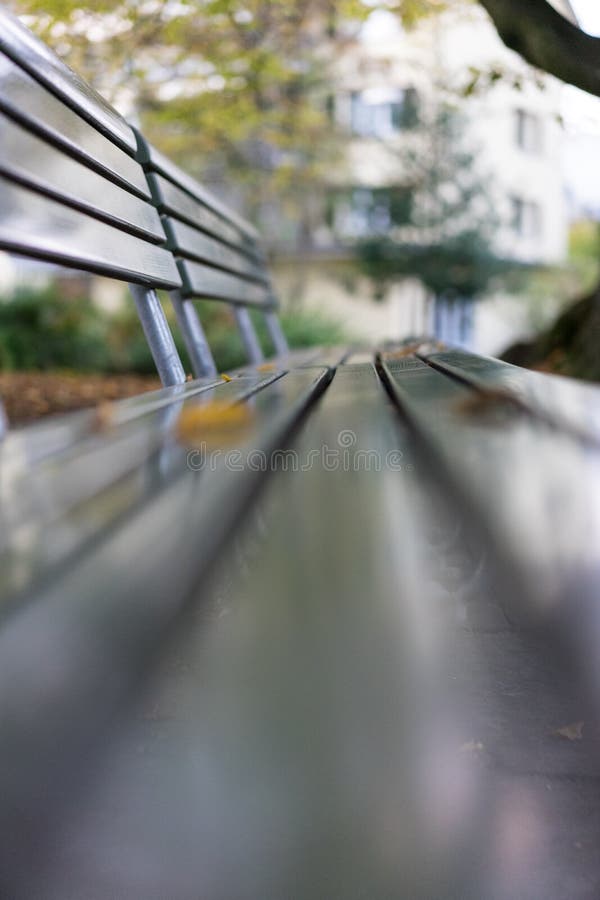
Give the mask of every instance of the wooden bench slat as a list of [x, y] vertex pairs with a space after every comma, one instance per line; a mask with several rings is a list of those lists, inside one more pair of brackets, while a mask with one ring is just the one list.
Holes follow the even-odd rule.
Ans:
[[[508, 624], [495, 603], [491, 622], [479, 591], [463, 591], [464, 570], [453, 535], [462, 525], [460, 510], [447, 517], [437, 489], [430, 497], [416, 473], [322, 472], [316, 466], [306, 472], [283, 471], [272, 480], [256, 509], [256, 516], [224, 562], [214, 589], [200, 586], [191, 611], [95, 772], [94, 786], [73, 816], [54, 866], [55, 896], [91, 894], [98, 872], [110, 873], [106, 893], [144, 895], [121, 877], [119, 863], [141, 851], [156, 862], [147, 878], [159, 896], [209, 895], [215, 883], [226, 897], [398, 897], [413, 900], [440, 898], [561, 898], [564, 873], [582, 872], [581, 855], [573, 861], [573, 832], [589, 836], [588, 884], [597, 883], [597, 744], [588, 735], [596, 716], [585, 717], [585, 740], [561, 740], [549, 723], [572, 721], [574, 709], [585, 709], [557, 655]], [[295, 443], [301, 456], [316, 446], [337, 446], [337, 434], [352, 428], [358, 449], [399, 450], [403, 460], [427, 477], [425, 457], [401, 431], [385, 443], [385, 409], [376, 411], [363, 379], [355, 373], [346, 392], [340, 391], [340, 371]], [[497, 839], [506, 824], [507, 808], [522, 811], [524, 796], [536, 812], [535, 865], [507, 866], [506, 846]], [[352, 394], [355, 384], [366, 410], [363, 418]], [[298, 888], [298, 872], [308, 872], [306, 893]], [[271, 811], [255, 829], [256, 809]], [[249, 860], [248, 865], [231, 866], [231, 859]], [[235, 561], [242, 556], [242, 571], [236, 576]], [[381, 853], [393, 833], [391, 853]]]
[[244, 239], [234, 227], [222, 219], [211, 210], [169, 181], [161, 176], [149, 173], [148, 180], [152, 191], [152, 195], [160, 211], [182, 219], [194, 227], [203, 229], [212, 236], [221, 240], [235, 248], [252, 254], [254, 249], [252, 243]]
[[119, 279], [155, 287], [170, 288], [180, 287], [180, 278], [171, 254], [159, 247], [131, 234], [121, 231], [83, 213], [74, 210], [29, 189], [15, 185], [0, 176], [0, 247], [8, 251], [59, 264], [92, 271]]
[[122, 185], [141, 197], [150, 198], [150, 192], [140, 166], [126, 153], [12, 61], [0, 53], [0, 109], [27, 128], [35, 131], [40, 137], [53, 143], [113, 181]]
[[266, 282], [265, 268], [246, 255], [237, 251], [215, 239], [175, 218], [163, 216], [164, 228], [167, 235], [167, 247], [177, 255], [188, 257], [207, 264], [213, 264], [239, 275], [249, 277], [255, 280]]
[[131, 194], [74, 159], [52, 145], [45, 142], [0, 113], [0, 174], [19, 181], [85, 212], [90, 212], [119, 227], [135, 231], [152, 242], [164, 243], [164, 231], [157, 211], [151, 204]]
[[[200, 474], [171, 482], [155, 473], [151, 501], [82, 555], [58, 582], [50, 582], [2, 624], [0, 647], [2, 791], [0, 864], [7, 896], [86, 897], [98, 892], [124, 897], [209, 896], [216, 883], [225, 897], [286, 897], [298, 887], [298, 872], [308, 872], [307, 892], [316, 896], [408, 896], [413, 900], [435, 897], [551, 896], [547, 888], [558, 872], [576, 876], [580, 861], [572, 853], [573, 825], [594, 848], [598, 762], [589, 735], [595, 719], [546, 641], [539, 648], [501, 615], [491, 628], [477, 592], [463, 597], [463, 570], [449, 525], [464, 526], [464, 508], [444, 509], [456, 497], [428, 481], [438, 466], [397, 418], [371, 367], [343, 365], [318, 403], [290, 390], [282, 403], [298, 404], [285, 423], [303, 422], [293, 446], [301, 461], [325, 445], [350, 453], [347, 468], [320, 465], [277, 471], [258, 494], [261, 473], [230, 471], [217, 471], [217, 484]], [[422, 362], [388, 363], [386, 377], [399, 384], [408, 418], [421, 402], [428, 441], [448, 442], [448, 458], [488, 434], [488, 451], [507, 424], [499, 414], [480, 428], [454, 403], [476, 393], [439, 374], [426, 385]], [[545, 824], [533, 858], [545, 865], [508, 867], [497, 837], [506, 826], [507, 795], [521, 812], [524, 792]], [[268, 416], [288, 376], [257, 397], [257, 421], [269, 431], [246, 446], [262, 448], [284, 423]], [[401, 471], [351, 466], [360, 451], [396, 454], [406, 467]], [[556, 728], [580, 715], [586, 709], [584, 740], [561, 741]], [[482, 451], [480, 465], [496, 475], [497, 457]], [[586, 871], [593, 881], [598, 869], [591, 848]], [[243, 529], [235, 529], [240, 512], [253, 501]], [[211, 563], [218, 553], [222, 564], [213, 579]], [[584, 636], [596, 660], [594, 633]], [[466, 431], [462, 444], [453, 437], [455, 427]], [[37, 852], [41, 866], [22, 865]], [[256, 809], [268, 812], [256, 829]], [[439, 570], [445, 556], [450, 584]]]
[[[172, 470], [162, 473], [159, 458], [140, 467], [139, 479], [146, 489], [145, 503], [136, 505], [59, 573], [49, 576], [20, 608], [14, 608], [0, 630], [0, 680], [7, 688], [0, 697], [0, 715], [7, 726], [0, 732], [0, 757], [4, 762], [0, 776], [3, 799], [0, 824], [7, 836], [0, 851], [4, 887], [9, 896], [32, 895], [16, 884], [32, 870], [20, 862], [35, 852], [44, 853], [45, 843], [64, 821], [65, 806], [95, 755], [90, 748], [106, 739], [124, 702], [147, 670], [175, 618], [185, 609], [196, 586], [209, 572], [221, 547], [230, 545], [231, 535], [259, 490], [265, 475], [259, 468], [222, 466], [217, 472], [197, 472], [186, 466], [185, 460], [176, 459], [177, 478]], [[320, 369], [289, 374], [255, 396], [251, 406], [254, 422], [240, 448], [270, 454], [287, 443], [291, 433], [329, 382], [329, 371]], [[15, 809], [28, 828], [15, 829]]]
[[[107, 895], [143, 897], [151, 880], [156, 897], [210, 896], [215, 883], [224, 897], [388, 897], [424, 898], [486, 896], [464, 889], [463, 866], [450, 865], [462, 847], [472, 847], [482, 823], [473, 796], [490, 801], [480, 764], [475, 782], [466, 774], [460, 738], [452, 743], [436, 717], [453, 684], [434, 674], [435, 656], [451, 642], [447, 633], [439, 646], [431, 608], [429, 563], [436, 551], [420, 544], [424, 561], [412, 551], [419, 541], [427, 542], [429, 522], [413, 474], [324, 468], [319, 456], [308, 470], [285, 469], [272, 475], [240, 540], [231, 537], [215, 589], [197, 580], [192, 596], [196, 604], [145, 685], [143, 697], [88, 778], [94, 787], [77, 805], [79, 828], [69, 828], [70, 890], [82, 897], [91, 893], [101, 869]], [[418, 463], [409, 436], [400, 428], [372, 366], [337, 373], [293, 445], [302, 462], [325, 445], [342, 451], [337, 436], [355, 434], [355, 451], [395, 452], [407, 462]], [[438, 766], [452, 787], [451, 810], [439, 817], [438, 795], [426, 803], [416, 785], [431, 784], [430, 766]], [[117, 863], [119, 858], [132, 859], [141, 846], [155, 863], [147, 882]], [[58, 859], [52, 876], [53, 896], [65, 895], [67, 879]], [[154, 594], [144, 607], [133, 593], [133, 608], [147, 624]], [[397, 821], [392, 852], [382, 854], [391, 824]], [[298, 888], [298, 872], [307, 872], [306, 892]], [[256, 809], [271, 811], [255, 829]], [[121, 634], [117, 621], [98, 630]], [[119, 639], [118, 666], [127, 653]], [[233, 867], [231, 859], [250, 861]]]
[[[170, 389], [172, 402], [159, 406], [145, 405], [133, 415], [130, 407], [117, 404], [110, 423], [99, 429], [88, 418], [86, 430], [70, 443], [65, 443], [33, 464], [23, 441], [13, 440], [0, 450], [0, 469], [4, 474], [0, 490], [3, 527], [0, 534], [0, 597], [20, 589], [79, 547], [85, 539], [112, 525], [152, 491], [154, 482], [185, 473], [187, 447], [176, 439], [180, 417], [207, 403], [234, 404], [267, 388], [282, 375], [280, 371], [255, 373], [185, 391]], [[208, 428], [207, 441], [212, 439]]]
[[[71, 450], [81, 441], [99, 434], [98, 407], [94, 407], [46, 417], [10, 430], [0, 445], [0, 468], [7, 460], [11, 460], [9, 467], [14, 470], [13, 460], [19, 472], [25, 471], [47, 458]], [[155, 390], [102, 405], [101, 409], [109, 415], [110, 421], [108, 427], [110, 431], [135, 419], [223, 384], [221, 377], [209, 377]]]
[[597, 549], [600, 545], [600, 507], [589, 500], [600, 484], [600, 452], [579, 439], [521, 411], [508, 401], [474, 390], [419, 360], [386, 359], [384, 355], [383, 372], [399, 406], [435, 454], [445, 479], [456, 487], [458, 500], [470, 511], [476, 527], [485, 535], [497, 562], [514, 588], [505, 590], [507, 605], [514, 596], [520, 599], [506, 611], [516, 621], [538, 620], [568, 613], [578, 620], [573, 608], [575, 595], [583, 608], [592, 601], [589, 573], [598, 569]]
[[189, 297], [222, 300], [234, 304], [264, 308], [272, 308], [276, 306], [272, 291], [269, 286], [251, 282], [235, 275], [211, 268], [205, 265], [180, 258], [177, 261], [182, 281], [182, 297]]
[[[93, 437], [100, 439], [98, 408], [90, 408], [43, 418], [20, 428], [10, 430], [0, 445], [0, 469], [14, 473], [15, 477], [23, 477], [42, 461], [74, 450], [76, 445]], [[196, 379], [183, 384], [151, 391], [103, 405], [101, 410], [109, 416], [107, 428], [109, 434], [121, 426], [170, 406], [186, 401], [199, 394], [224, 385], [224, 380], [219, 376]], [[341, 362], [347, 350], [343, 348], [331, 348], [324, 350], [313, 348], [292, 351], [276, 363], [258, 366], [249, 366], [230, 372], [228, 376], [235, 380], [242, 379], [245, 385], [258, 376], [261, 382], [268, 383], [277, 372], [292, 368], [334, 366]]]
[[0, 49], [24, 68], [36, 79], [114, 141], [133, 156], [136, 151], [136, 140], [131, 128], [109, 103], [76, 73], [72, 70], [48, 47], [5, 10], [0, 9]]
[[290, 349], [287, 354], [282, 355], [281, 361], [286, 367], [295, 368], [306, 366], [320, 365], [327, 366], [334, 368], [343, 363], [349, 352], [347, 347], [335, 346], [317, 347], [313, 347]]
[[596, 442], [600, 440], [600, 387], [554, 375], [524, 369], [499, 360], [458, 350], [423, 354], [425, 358], [437, 367], [483, 390], [507, 390], [535, 413], [555, 423], [558, 427]]
[[260, 242], [260, 236], [258, 232], [250, 223], [243, 219], [223, 204], [193, 178], [153, 147], [142, 140], [142, 145], [139, 158], [144, 163], [189, 194], [196, 198], [200, 203], [215, 212], [220, 218], [233, 225], [237, 231], [252, 243]]

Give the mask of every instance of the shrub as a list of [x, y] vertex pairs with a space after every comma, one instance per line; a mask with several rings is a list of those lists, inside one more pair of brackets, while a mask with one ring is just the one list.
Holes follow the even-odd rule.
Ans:
[[348, 343], [349, 337], [344, 325], [336, 319], [330, 317], [325, 314], [300, 310], [293, 312], [284, 312], [281, 317], [282, 325], [289, 344], [291, 348], [297, 348], [319, 346], [332, 346], [338, 344]]
[[[57, 283], [43, 289], [18, 289], [11, 298], [0, 303], [0, 369], [33, 370], [68, 369], [91, 372], [155, 374], [155, 367], [132, 301], [126, 302], [117, 313], [110, 314], [96, 306], [86, 297], [72, 296], [62, 291]], [[246, 361], [243, 345], [231, 309], [224, 304], [205, 302], [196, 305], [219, 371], [226, 371], [243, 365]], [[283, 329], [292, 348], [337, 344], [346, 340], [342, 324], [320, 313], [298, 311], [285, 313], [282, 317]], [[250, 311], [265, 355], [271, 355], [273, 351], [264, 320], [260, 312]], [[180, 354], [189, 369], [184, 343], [178, 331], [173, 311], [167, 300], [163, 305]]]
[[63, 296], [57, 285], [52, 285], [42, 290], [28, 288], [18, 289], [10, 300], [0, 303], [0, 367], [4, 369], [50, 369], [71, 368], [86, 371], [99, 371], [111, 366], [107, 340], [108, 320], [87, 298]]

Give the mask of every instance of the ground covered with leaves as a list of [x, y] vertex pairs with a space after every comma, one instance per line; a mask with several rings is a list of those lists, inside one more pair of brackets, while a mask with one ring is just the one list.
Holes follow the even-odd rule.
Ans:
[[93, 406], [160, 388], [161, 384], [157, 377], [125, 374], [111, 375], [82, 374], [67, 372], [0, 372], [0, 394], [11, 426], [25, 424], [46, 415], [62, 413]]

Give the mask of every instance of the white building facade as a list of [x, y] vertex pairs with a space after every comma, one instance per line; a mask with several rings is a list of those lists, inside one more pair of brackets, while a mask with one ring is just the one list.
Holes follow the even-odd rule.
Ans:
[[[442, 100], [458, 105], [464, 125], [464, 137], [489, 187], [498, 221], [494, 242], [499, 255], [529, 263], [558, 265], [565, 261], [568, 241], [568, 213], [563, 180], [563, 134], [560, 122], [562, 84], [534, 72], [503, 44], [480, 5], [468, 3], [426, 20], [411, 32], [403, 31], [396, 17], [381, 11], [373, 13], [344, 57], [336, 61], [337, 79], [332, 107], [337, 125], [349, 135], [344, 162], [332, 178], [331, 193], [319, 227], [314, 230], [314, 245], [305, 251], [311, 263], [296, 269], [297, 259], [278, 259], [275, 274], [283, 299], [300, 299], [307, 308], [323, 309], [346, 320], [358, 336], [373, 341], [429, 331], [434, 327], [427, 295], [417, 281], [394, 284], [378, 299], [374, 285], [358, 273], [351, 260], [353, 241], [391, 229], [403, 204], [398, 149], [410, 136], [411, 118], [419, 107]], [[472, 342], [481, 351], [496, 352], [518, 332], [519, 322], [502, 323], [502, 299], [477, 305]], [[563, 14], [572, 18], [572, 11], [566, 2], [555, 2]]]

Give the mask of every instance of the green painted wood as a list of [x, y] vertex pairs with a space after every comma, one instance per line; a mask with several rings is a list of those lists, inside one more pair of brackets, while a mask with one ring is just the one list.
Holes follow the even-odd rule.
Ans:
[[[159, 211], [182, 219], [189, 224], [204, 231], [236, 248], [246, 250], [248, 246], [235, 227], [193, 197], [164, 177], [150, 173], [148, 179], [153, 198], [158, 207]], [[251, 246], [249, 252], [253, 251]]]
[[116, 227], [132, 231], [155, 243], [164, 243], [164, 231], [157, 211], [151, 204], [135, 196], [36, 135], [0, 113], [0, 173], [6, 177], [22, 183], [82, 211], [98, 216]]
[[232, 224], [238, 231], [242, 235], [251, 242], [260, 242], [260, 235], [252, 225], [222, 203], [196, 180], [149, 144], [142, 138], [139, 159], [150, 170], [163, 176], [219, 215], [222, 219]]
[[230, 274], [190, 260], [178, 259], [177, 262], [183, 283], [182, 294], [183, 298], [202, 298], [220, 300], [245, 306], [253, 306], [265, 309], [275, 307], [275, 302], [270, 287]]
[[136, 141], [132, 129], [108, 102], [102, 97], [82, 78], [65, 64], [56, 54], [3, 8], [0, 12], [0, 50], [29, 72], [34, 78], [98, 129], [132, 155], [136, 153]]
[[226, 269], [235, 274], [266, 283], [268, 282], [268, 275], [264, 266], [219, 241], [173, 217], [164, 216], [164, 227], [167, 237], [167, 245], [177, 256], [184, 256], [194, 260]]
[[133, 235], [116, 229], [98, 220], [33, 191], [10, 182], [0, 176], [0, 249], [54, 263], [95, 272], [119, 279], [153, 287], [173, 288], [180, 286], [180, 279], [172, 255], [162, 248]]
[[524, 369], [496, 359], [460, 350], [450, 350], [441, 352], [424, 351], [423, 356], [435, 367], [480, 389], [506, 391], [535, 414], [553, 423], [561, 430], [565, 430], [595, 443], [600, 442], [600, 391], [597, 386], [567, 378]]
[[142, 169], [131, 157], [56, 96], [10, 59], [0, 53], [0, 109], [22, 125], [99, 172], [107, 178], [116, 182], [142, 197], [149, 198], [150, 194]]

